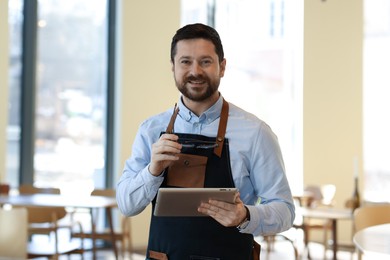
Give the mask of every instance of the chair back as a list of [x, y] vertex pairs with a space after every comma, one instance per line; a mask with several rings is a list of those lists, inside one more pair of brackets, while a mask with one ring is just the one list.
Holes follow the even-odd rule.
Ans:
[[116, 193], [115, 189], [94, 189], [91, 194], [93, 196], [104, 196], [115, 197], [116, 195]]
[[374, 205], [366, 206], [358, 208], [354, 211], [354, 232], [360, 231], [361, 229], [372, 226], [377, 225], [388, 223], [390, 223], [390, 204], [386, 204], [384, 205]]
[[16, 208], [6, 209], [0, 208], [0, 257], [6, 257], [10, 259], [26, 259], [27, 257], [28, 238], [27, 231], [28, 230], [27, 223], [28, 214], [26, 208]]
[[41, 193], [42, 194], [60, 194], [60, 189], [56, 188], [50, 188], [52, 187], [46, 188], [42, 188], [34, 186], [30, 184], [24, 184], [19, 186], [19, 193], [22, 194], [37, 194]]
[[[67, 214], [66, 208], [62, 207], [28, 207], [28, 223], [53, 223], [60, 219], [64, 218]], [[36, 187], [32, 185], [28, 184], [24, 184], [19, 187], [19, 193], [22, 194], [60, 194], [60, 189], [56, 188], [44, 188]]]
[[336, 190], [336, 186], [333, 184], [325, 184], [323, 185], [310, 185], [305, 188], [305, 192], [311, 194], [311, 198], [306, 206], [310, 207], [327, 206], [325, 207], [333, 206], [334, 198]]
[[62, 207], [37, 207], [29, 206], [28, 209], [28, 223], [51, 223], [54, 225], [55, 223], [66, 215], [66, 210]]
[[10, 190], [10, 185], [5, 183], [0, 183], [0, 195], [8, 195]]
[[[94, 189], [91, 194], [91, 196], [98, 196], [115, 197], [116, 195], [116, 191], [113, 189]], [[102, 210], [96, 210], [95, 213], [95, 218], [99, 220], [98, 215], [103, 213], [98, 213]], [[104, 219], [99, 219], [102, 220]]]

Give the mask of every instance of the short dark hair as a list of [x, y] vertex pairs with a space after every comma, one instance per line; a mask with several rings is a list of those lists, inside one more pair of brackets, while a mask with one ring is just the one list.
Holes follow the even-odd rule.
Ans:
[[183, 27], [177, 30], [175, 35], [173, 36], [171, 44], [171, 62], [174, 63], [174, 57], [176, 54], [176, 47], [177, 43], [181, 40], [194, 39], [200, 38], [211, 41], [215, 47], [215, 51], [219, 58], [219, 62], [222, 62], [224, 58], [224, 53], [222, 43], [219, 35], [217, 31], [213, 28], [209, 26], [199, 23], [190, 24]]

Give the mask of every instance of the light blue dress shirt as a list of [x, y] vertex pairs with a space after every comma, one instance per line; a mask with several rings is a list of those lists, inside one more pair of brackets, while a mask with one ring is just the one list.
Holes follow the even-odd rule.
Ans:
[[[226, 133], [225, 137], [229, 140], [229, 147], [232, 175], [235, 185], [239, 190], [241, 199], [249, 209], [251, 218], [248, 226], [240, 232], [256, 235], [266, 235], [278, 233], [286, 230], [291, 227], [295, 217], [295, 210], [290, 188], [287, 180], [282, 156], [277, 138], [268, 125], [253, 115], [230, 103], [229, 104], [229, 114]], [[117, 185], [117, 202], [122, 213], [127, 216], [133, 216], [144, 210], [154, 198], [163, 180], [162, 176], [155, 177], [147, 170], [151, 159], [151, 147], [159, 138], [161, 132], [165, 131], [174, 109], [170, 110], [152, 117], [142, 123], [134, 140], [131, 157], [126, 161], [122, 175]], [[176, 119], [174, 127], [174, 132], [197, 134], [212, 137], [216, 137], [219, 124], [219, 119], [223, 101], [221, 95], [217, 102], [199, 117], [186, 108], [180, 99], [178, 104], [180, 111]]]

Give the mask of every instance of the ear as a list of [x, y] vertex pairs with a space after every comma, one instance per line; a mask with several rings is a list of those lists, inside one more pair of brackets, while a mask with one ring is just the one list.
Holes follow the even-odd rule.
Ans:
[[170, 64], [171, 62], [171, 71], [174, 72], [174, 62], [171, 61]]
[[225, 70], [226, 66], [226, 59], [222, 59], [224, 60], [220, 63], [220, 77], [223, 77], [224, 75]]

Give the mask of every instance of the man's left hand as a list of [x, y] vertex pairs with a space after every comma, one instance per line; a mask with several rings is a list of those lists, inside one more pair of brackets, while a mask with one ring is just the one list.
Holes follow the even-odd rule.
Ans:
[[202, 202], [198, 209], [198, 211], [213, 218], [218, 222], [224, 226], [229, 227], [234, 226], [238, 226], [245, 219], [246, 215], [246, 209], [238, 193], [234, 204], [216, 200], [210, 200], [207, 202]]

